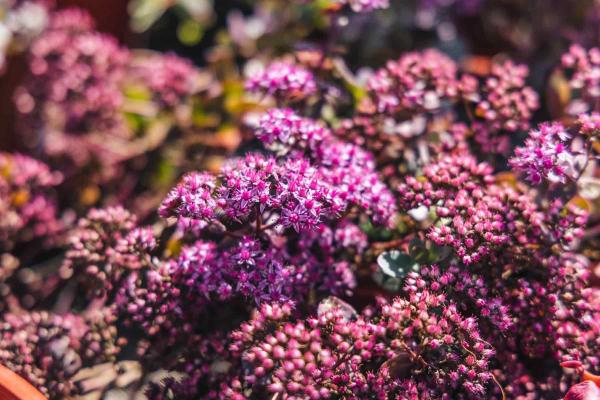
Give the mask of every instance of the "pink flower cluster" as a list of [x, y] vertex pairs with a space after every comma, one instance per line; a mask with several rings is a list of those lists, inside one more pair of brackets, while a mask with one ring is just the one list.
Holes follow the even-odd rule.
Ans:
[[80, 9], [66, 9], [52, 13], [49, 27], [35, 41], [29, 50], [29, 78], [15, 92], [15, 102], [19, 115], [19, 120], [28, 146], [39, 145], [53, 165], [73, 164], [78, 167], [99, 165], [105, 168], [99, 173], [105, 181], [110, 180], [114, 166], [139, 154], [141, 150], [133, 143], [147, 132], [137, 132], [127, 119], [141, 107], [128, 106], [130, 92], [135, 92], [138, 104], [141, 99], [154, 102], [154, 108], [150, 105], [142, 105], [140, 129], [160, 110], [171, 113], [179, 105], [189, 103], [190, 98], [199, 90], [199, 72], [193, 64], [173, 54], [150, 54], [134, 52], [120, 45], [115, 37], [94, 30], [94, 21], [88, 13]]
[[594, 47], [595, 48], [586, 49], [578, 45], [572, 45], [567, 53], [563, 54], [561, 61], [562, 67], [568, 75], [569, 83], [572, 89], [578, 92], [581, 99], [588, 104], [586, 111], [594, 110], [597, 105], [598, 98], [600, 98], [600, 48]]
[[270, 225], [294, 229], [298, 231], [314, 229], [319, 223], [340, 213], [347, 207], [317, 169], [310, 165], [308, 161], [303, 159], [292, 159], [280, 165], [275, 159], [257, 154], [249, 154], [245, 158], [230, 162], [223, 167], [219, 179], [221, 185], [215, 189], [215, 180], [204, 174], [194, 174], [186, 176], [181, 185], [172, 191], [161, 208], [161, 215], [166, 217], [171, 216], [194, 217], [208, 222], [218, 214], [229, 220], [242, 223], [252, 219], [261, 220]]
[[488, 164], [478, 163], [474, 157], [466, 155], [444, 156], [423, 168], [423, 178], [408, 177], [398, 188], [401, 207], [407, 211], [433, 207], [440, 223], [432, 227], [427, 234], [428, 238], [439, 245], [452, 247], [465, 264], [475, 263], [490, 253], [492, 249], [506, 243], [505, 226], [498, 202], [486, 193], [485, 187], [494, 181], [491, 175], [492, 168]]
[[316, 93], [317, 91], [317, 83], [312, 73], [308, 70], [302, 67], [286, 61], [277, 61], [268, 65], [259, 73], [253, 74], [245, 83], [246, 90], [250, 92], [273, 96], [280, 101], [285, 101], [302, 100]]
[[22, 90], [17, 101], [20, 111], [26, 114], [36, 113], [42, 119], [47, 113], [62, 112], [65, 133], [78, 134], [87, 132], [92, 129], [111, 131], [119, 128], [121, 123], [116, 111], [123, 101], [121, 92], [118, 85], [130, 56], [127, 50], [120, 47], [114, 38], [91, 30], [87, 19], [74, 20], [71, 16], [63, 16], [59, 13], [57, 17], [58, 21], [51, 23], [50, 29], [34, 42], [31, 49], [30, 71], [44, 85], [36, 84]]
[[405, 398], [416, 399], [451, 398], [472, 399], [485, 395], [492, 376], [487, 370], [493, 351], [481, 340], [473, 319], [463, 318], [443, 294], [416, 290], [409, 300], [397, 299], [390, 303], [384, 302], [358, 316], [347, 304], [334, 298], [326, 299], [319, 307], [319, 315], [305, 320], [292, 319], [292, 309], [289, 304], [263, 306], [248, 323], [244, 323], [239, 331], [232, 333], [231, 354], [249, 366], [242, 375], [235, 377], [227, 384], [224, 395], [229, 398], [240, 399], [247, 398], [244, 394], [266, 393], [283, 395], [290, 398], [327, 399], [331, 398], [358, 399], [374, 395], [378, 398]]
[[368, 88], [372, 95], [378, 111], [389, 114], [434, 111], [443, 106], [449, 100], [456, 98], [459, 94], [459, 84], [457, 80], [457, 67], [453, 60], [437, 50], [429, 49], [421, 52], [406, 53], [398, 61], [388, 61], [385, 67], [377, 71], [368, 83]]
[[323, 141], [330, 138], [331, 132], [319, 122], [306, 118], [301, 117], [291, 109], [279, 109], [275, 108], [269, 110], [261, 116], [259, 123], [255, 131], [256, 137], [268, 146], [276, 150], [288, 151], [292, 149], [306, 150], [304, 149], [316, 150]]
[[480, 89], [480, 98], [476, 106], [476, 114], [484, 119], [487, 127], [493, 131], [503, 130], [511, 132], [528, 129], [530, 120], [535, 110], [539, 108], [539, 99], [537, 93], [530, 87], [526, 85], [526, 80], [529, 73], [527, 66], [516, 64], [510, 61], [502, 63], [494, 63], [491, 68], [491, 72]]
[[149, 90], [154, 100], [162, 107], [169, 109], [181, 104], [185, 104], [187, 99], [195, 93], [198, 84], [199, 74], [195, 66], [188, 60], [180, 57], [174, 54], [153, 54], [140, 60], [131, 69], [129, 73], [130, 79], [134, 79], [138, 81]]
[[149, 266], [151, 253], [157, 245], [156, 240], [150, 228], [138, 228], [136, 218], [130, 213], [121, 207], [103, 209], [93, 209], [89, 211], [86, 217], [81, 219], [70, 237], [69, 244], [61, 270], [61, 276], [66, 277], [76, 276], [81, 282], [90, 296], [104, 296], [113, 289], [133, 271]]
[[574, 157], [569, 148], [569, 140], [571, 137], [566, 128], [559, 123], [554, 123], [550, 124], [541, 124], [537, 130], [531, 130], [528, 137], [525, 142], [525, 147], [516, 147], [514, 157], [510, 159], [509, 163], [516, 170], [526, 174], [527, 180], [536, 185], [541, 183], [545, 179], [553, 183], [565, 183], [567, 178], [574, 179], [576, 170]]
[[291, 150], [295, 150], [292, 157], [302, 154], [318, 166], [318, 172], [326, 184], [335, 188], [334, 200], [337, 212], [345, 210], [351, 205], [355, 206], [369, 215], [379, 224], [388, 224], [395, 211], [393, 196], [381, 179], [375, 168], [374, 156], [357, 145], [344, 142], [334, 138], [330, 130], [321, 123], [312, 119], [301, 117], [290, 109], [272, 109], [263, 115], [255, 132], [256, 136], [271, 148], [287, 153]]
[[0, 153], [0, 251], [10, 251], [15, 245], [29, 242], [35, 239], [45, 241], [50, 240], [52, 235], [58, 234], [62, 230], [62, 225], [59, 219], [55, 197], [54, 188], [63, 180], [60, 173], [51, 171], [44, 163], [20, 154]]

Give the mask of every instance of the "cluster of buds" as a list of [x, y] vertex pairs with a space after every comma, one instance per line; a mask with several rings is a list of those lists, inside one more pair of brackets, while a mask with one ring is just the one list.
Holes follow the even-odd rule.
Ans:
[[[100, 165], [105, 168], [98, 173], [100, 180], [108, 181], [120, 172], [115, 166], [148, 150], [149, 145], [143, 139], [145, 132], [135, 132], [146, 128], [145, 123], [163, 112], [171, 113], [180, 104], [188, 103], [190, 98], [200, 90], [200, 73], [192, 63], [172, 54], [151, 54], [134, 52], [120, 45], [115, 37], [95, 31], [93, 18], [82, 9], [66, 9], [52, 13], [48, 27], [34, 42], [29, 50], [29, 78], [15, 92], [15, 101], [23, 131], [27, 135], [28, 143], [40, 144], [45, 155], [55, 164], [79, 167]], [[144, 123], [134, 126], [126, 118], [132, 113], [138, 115]], [[133, 106], [131, 95], [137, 96]]]
[[445, 156], [423, 168], [423, 177], [417, 178], [410, 176], [398, 187], [401, 208], [418, 219], [425, 218], [432, 206], [440, 221], [429, 229], [427, 236], [438, 245], [452, 247], [465, 265], [477, 262], [483, 257], [488, 255], [492, 249], [506, 243], [505, 225], [498, 209], [499, 205], [486, 194], [485, 189], [493, 181], [491, 166], [485, 163], [478, 163], [472, 155]]
[[368, 88], [373, 97], [377, 110], [387, 114], [427, 112], [436, 111], [448, 101], [456, 98], [460, 91], [460, 84], [457, 78], [457, 67], [454, 61], [439, 51], [433, 49], [429, 49], [422, 52], [413, 52], [405, 54], [397, 61], [388, 61], [385, 67], [377, 71], [368, 83]]
[[247, 367], [241, 370], [242, 375], [231, 378], [224, 393], [231, 398], [243, 400], [244, 394], [267, 393], [292, 398], [328, 399], [332, 398], [353, 399], [373, 396], [384, 399], [399, 398], [411, 393], [411, 398], [451, 398], [474, 399], [485, 395], [492, 377], [488, 369], [488, 360], [494, 352], [480, 337], [474, 319], [464, 318], [456, 311], [456, 306], [446, 301], [444, 294], [416, 290], [409, 299], [397, 299], [391, 303], [383, 302], [359, 315], [348, 305], [335, 298], [326, 299], [319, 307], [319, 315], [303, 320], [292, 318], [292, 307], [287, 304], [262, 306], [248, 323], [242, 324], [240, 330], [232, 333], [231, 349], [233, 357], [240, 357]]
[[43, 312], [5, 315], [0, 326], [0, 363], [21, 375], [46, 395], [52, 398], [77, 395], [80, 389], [73, 380], [76, 373], [85, 366], [110, 359], [118, 349], [115, 337], [116, 330], [112, 325], [114, 321], [107, 309], [84, 318], [73, 314], [59, 315]]
[[529, 72], [527, 66], [515, 64], [509, 60], [503, 63], [494, 63], [491, 68], [491, 72], [480, 89], [480, 98], [476, 106], [476, 115], [484, 119], [487, 128], [493, 131], [504, 130], [510, 132], [528, 129], [533, 113], [539, 106], [539, 99], [537, 93], [530, 87], [525, 85]]
[[564, 126], [559, 123], [554, 123], [550, 124], [541, 124], [537, 130], [531, 130], [528, 137], [525, 142], [525, 146], [516, 148], [515, 155], [510, 161], [510, 165], [516, 170], [525, 174], [528, 181], [535, 185], [539, 185], [545, 179], [553, 183], [565, 183], [567, 179], [575, 179], [576, 175], [575, 156], [571, 152], [568, 144], [571, 137]]
[[0, 250], [5, 251], [9, 250], [16, 245], [28, 242], [34, 239], [49, 240], [62, 229], [57, 213], [53, 190], [62, 180], [61, 174], [52, 171], [44, 163], [20, 154], [0, 153]]
[[302, 67], [286, 61], [277, 61], [268, 65], [258, 72], [253, 74], [246, 82], [246, 90], [252, 93], [256, 93], [275, 97], [279, 101], [292, 101], [303, 100], [317, 92], [317, 84], [312, 72]]
[[103, 209], [91, 209], [87, 216], [79, 221], [69, 240], [69, 246], [61, 270], [62, 278], [73, 278], [81, 281], [85, 288], [94, 296], [103, 296], [112, 290], [133, 271], [141, 269], [150, 265], [151, 259], [150, 255], [156, 246], [156, 240], [150, 228], [138, 228], [135, 216], [121, 207]]
[[576, 105], [573, 111], [581, 112], [598, 111], [598, 100], [600, 97], [600, 48], [594, 47], [595, 48], [586, 49], [578, 45], [572, 45], [567, 53], [563, 54], [561, 61], [561, 67], [567, 75], [570, 87], [573, 89], [574, 93], [571, 97], [579, 101], [580, 105]]

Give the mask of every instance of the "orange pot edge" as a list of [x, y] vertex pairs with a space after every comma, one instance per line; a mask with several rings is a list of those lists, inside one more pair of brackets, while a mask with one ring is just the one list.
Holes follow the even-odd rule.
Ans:
[[0, 400], [48, 400], [44, 395], [28, 382], [20, 376], [2, 365], [0, 365]]

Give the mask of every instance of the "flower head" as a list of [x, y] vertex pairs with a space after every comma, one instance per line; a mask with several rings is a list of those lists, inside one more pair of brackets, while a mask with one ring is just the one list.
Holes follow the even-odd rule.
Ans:
[[492, 65], [491, 73], [486, 79], [480, 90], [480, 98], [476, 108], [476, 114], [484, 119], [489, 128], [494, 131], [503, 130], [512, 132], [529, 128], [529, 122], [534, 112], [539, 106], [539, 99], [537, 93], [525, 83], [529, 72], [527, 66], [516, 64], [510, 61], [502, 63], [496, 63]]
[[257, 128], [255, 132], [257, 138], [268, 146], [277, 150], [280, 147], [285, 150], [296, 149], [304, 150], [306, 149], [315, 150], [319, 145], [323, 141], [331, 136], [331, 132], [319, 122], [306, 118], [301, 117], [290, 109], [271, 109], [261, 117]]
[[317, 89], [317, 83], [312, 73], [304, 68], [289, 62], [283, 61], [277, 61], [268, 65], [261, 71], [247, 79], [245, 86], [247, 91], [271, 95], [280, 100], [301, 100], [316, 93]]
[[405, 53], [398, 61], [388, 61], [385, 67], [377, 71], [375, 75], [368, 81], [368, 89], [372, 94], [378, 111], [389, 114], [394, 114], [400, 112], [419, 112], [434, 111], [442, 107], [444, 103], [455, 98], [458, 94], [457, 68], [455, 63], [445, 55], [434, 49], [429, 49], [422, 52]]
[[10, 250], [15, 244], [28, 242], [34, 239], [49, 240], [51, 235], [56, 234], [62, 229], [62, 225], [58, 218], [54, 189], [62, 180], [61, 174], [51, 171], [48, 166], [41, 162], [26, 156], [19, 154], [0, 153], [0, 250]]
[[525, 142], [525, 146], [516, 148], [515, 155], [509, 162], [512, 167], [518, 171], [525, 173], [528, 180], [532, 183], [537, 185], [541, 183], [543, 179], [556, 183], [557, 182], [564, 183], [568, 177], [574, 177], [574, 157], [569, 148], [569, 142], [570, 136], [565, 127], [559, 123], [541, 124], [538, 129], [529, 131], [529, 136]]
[[164, 218], [175, 216], [179, 218], [185, 218], [210, 222], [215, 217], [217, 204], [213, 194], [216, 186], [216, 181], [215, 177], [208, 173], [191, 173], [183, 177], [182, 181], [173, 189], [169, 193], [159, 209], [159, 214]]
[[587, 50], [579, 45], [572, 45], [567, 53], [563, 54], [561, 61], [562, 67], [568, 74], [569, 83], [572, 89], [580, 94], [581, 99], [586, 105], [585, 111], [590, 111], [594, 106], [595, 102], [600, 96], [600, 48], [594, 47]]

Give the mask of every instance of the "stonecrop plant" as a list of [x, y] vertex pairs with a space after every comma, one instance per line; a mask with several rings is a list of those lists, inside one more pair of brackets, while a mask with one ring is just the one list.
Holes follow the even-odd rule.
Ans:
[[[600, 3], [578, 0], [560, 16], [548, 4], [526, 6], [498, 0], [459, 1], [305, 0], [131, 2], [133, 34], [115, 36], [87, 10], [48, 1], [0, 0], [0, 66], [11, 85], [0, 85], [0, 91], [12, 106], [10, 122], [1, 125], [8, 139], [0, 154], [0, 364], [20, 375], [48, 399], [249, 400], [600, 400], [600, 31]], [[0, 394], [8, 386], [0, 377]]]

